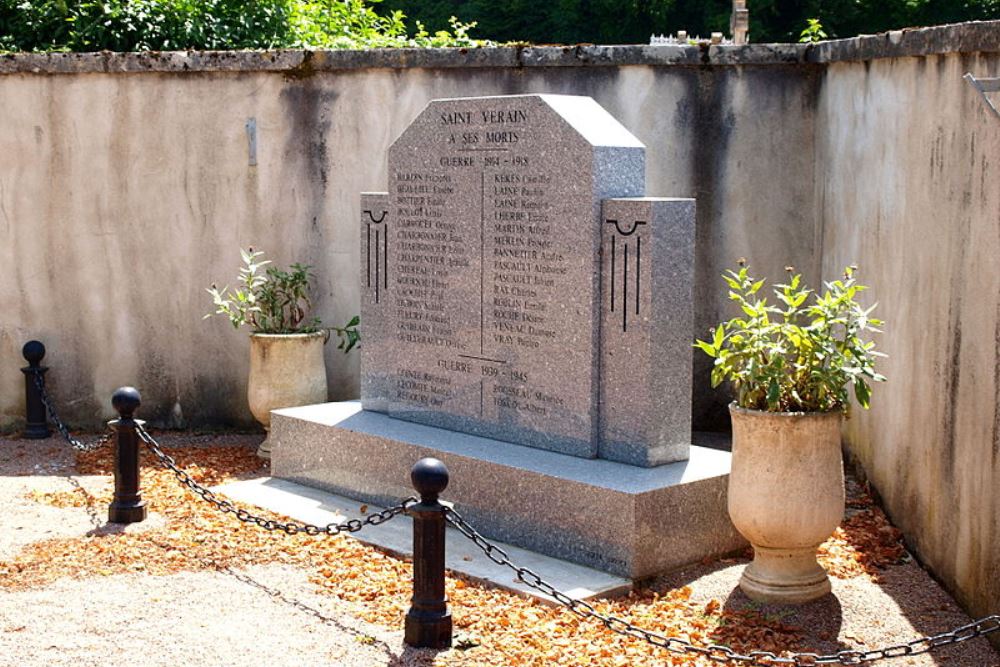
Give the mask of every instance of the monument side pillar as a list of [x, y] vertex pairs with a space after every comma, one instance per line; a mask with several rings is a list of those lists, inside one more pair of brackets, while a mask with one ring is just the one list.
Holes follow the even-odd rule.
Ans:
[[646, 198], [611, 198], [603, 201], [601, 225], [601, 409], [599, 457], [638, 466], [649, 467], [689, 459], [691, 437], [691, 408], [695, 199]]
[[391, 245], [390, 236], [389, 194], [384, 192], [361, 193], [360, 237], [361, 241], [360, 272], [361, 299], [360, 308], [360, 326], [361, 342], [359, 348], [361, 356], [361, 398], [363, 409], [379, 412], [387, 412], [391, 377], [391, 369], [386, 366], [387, 360], [376, 355], [392, 334], [390, 327], [391, 294], [395, 293], [389, 267]]

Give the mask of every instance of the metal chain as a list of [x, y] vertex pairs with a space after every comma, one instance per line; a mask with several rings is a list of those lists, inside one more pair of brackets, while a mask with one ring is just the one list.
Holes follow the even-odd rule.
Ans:
[[580, 617], [596, 619], [612, 632], [641, 640], [675, 653], [701, 655], [714, 662], [727, 663], [741, 663], [756, 666], [790, 665], [797, 666], [822, 665], [861, 665], [889, 658], [917, 655], [942, 647], [959, 643], [1000, 630], [1000, 615], [992, 615], [941, 634], [922, 637], [906, 643], [869, 651], [844, 650], [835, 654], [821, 655], [814, 653], [794, 653], [782, 658], [770, 651], [753, 651], [743, 655], [723, 645], [698, 646], [680, 638], [665, 636], [636, 626], [621, 618], [599, 612], [589, 602], [573, 598], [558, 590], [529, 568], [516, 566], [505, 551], [485, 538], [452, 508], [446, 507], [446, 520], [480, 548], [491, 561], [512, 570], [522, 583], [554, 599]]
[[189, 474], [179, 467], [174, 459], [163, 451], [161, 447], [142, 425], [137, 424], [136, 430], [141, 439], [164, 467], [172, 471], [181, 484], [185, 486], [224, 514], [232, 513], [242, 522], [255, 524], [263, 529], [271, 531], [281, 531], [289, 535], [300, 533], [314, 536], [322, 534], [333, 535], [358, 532], [368, 525], [380, 525], [405, 512], [408, 508], [418, 502], [415, 497], [408, 498], [399, 504], [368, 516], [363, 519], [351, 519], [342, 524], [332, 523], [323, 526], [294, 522], [284, 522], [255, 515], [247, 510], [236, 506], [229, 500], [221, 499], [212, 491], [194, 481]]
[[34, 373], [34, 382], [42, 402], [45, 407], [50, 418], [64, 439], [76, 450], [82, 452], [92, 452], [104, 445], [111, 439], [113, 434], [110, 431], [93, 442], [86, 443], [72, 437], [67, 426], [61, 420], [55, 410], [54, 403], [48, 395], [42, 375], [39, 373]]

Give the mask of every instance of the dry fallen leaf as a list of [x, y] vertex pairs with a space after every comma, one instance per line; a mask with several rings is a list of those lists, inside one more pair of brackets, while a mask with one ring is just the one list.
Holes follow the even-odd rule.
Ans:
[[[400, 628], [410, 603], [412, 565], [348, 537], [314, 537], [263, 531], [222, 514], [184, 489], [170, 472], [143, 457], [142, 490], [150, 509], [166, 518], [164, 527], [137, 533], [115, 533], [47, 540], [27, 546], [12, 561], [0, 563], [0, 587], [17, 588], [43, 585], [61, 577], [89, 577], [131, 572], [157, 577], [175, 572], [280, 562], [310, 569], [313, 582], [325, 593], [357, 605], [355, 613], [363, 619], [393, 629]], [[566, 610], [483, 585], [460, 576], [448, 576], [447, 589], [456, 628], [462, 629], [455, 649], [435, 655], [433, 665], [491, 666], [495, 665], [628, 667], [716, 664], [704, 658], [669, 653], [641, 641], [611, 633], [598, 621], [580, 618]], [[599, 612], [618, 616], [650, 631], [703, 644], [722, 644], [739, 651], [762, 650], [780, 654], [812, 648], [803, 644], [803, 630], [753, 609], [729, 610], [718, 599], [696, 604], [689, 585], [672, 590], [658, 588], [654, 580], [622, 598], [593, 601]], [[851, 500], [853, 514], [820, 549], [820, 561], [836, 577], [877, 576], [879, 569], [902, 561], [905, 556], [899, 534], [868, 496]], [[243, 476], [260, 475], [260, 463], [250, 448], [216, 446], [212, 447], [171, 447], [169, 452], [200, 484], [214, 485]], [[60, 507], [91, 507], [101, 513], [112, 495], [110, 476], [103, 490], [92, 496], [82, 489], [30, 494], [33, 501]], [[78, 455], [77, 469], [84, 475], [110, 475], [112, 462], [110, 449]], [[267, 518], [281, 518], [268, 512], [253, 510]]]

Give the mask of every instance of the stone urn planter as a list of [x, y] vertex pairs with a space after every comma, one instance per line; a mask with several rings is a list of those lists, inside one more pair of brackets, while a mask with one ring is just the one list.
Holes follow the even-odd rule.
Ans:
[[754, 547], [754, 561], [745, 569], [740, 582], [741, 589], [753, 600], [766, 603], [799, 604], [821, 597], [831, 591], [828, 575], [816, 560], [816, 548], [833, 533], [843, 516], [845, 499], [840, 430], [843, 412], [766, 412], [741, 408], [732, 403], [730, 407], [733, 431], [732, 462], [728, 495], [729, 514], [735, 527]]
[[[326, 402], [328, 398], [324, 352], [324, 344], [330, 335], [325, 331], [309, 333], [275, 334], [250, 333], [250, 367], [248, 387], [249, 406], [253, 415], [269, 433], [271, 410]], [[257, 453], [261, 458], [270, 458], [270, 443], [268, 435], [260, 446]]]
[[257, 454], [263, 458], [270, 458], [269, 426], [271, 410], [327, 402], [327, 392], [324, 345], [333, 332], [341, 339], [338, 348], [347, 353], [359, 342], [359, 319], [356, 315], [342, 327], [323, 327], [319, 318], [308, 316], [312, 304], [307, 294], [313, 277], [310, 265], [292, 263], [287, 271], [271, 266], [271, 261], [263, 259], [264, 252], [250, 248], [239, 250], [244, 264], [238, 275], [238, 286], [219, 289], [214, 282], [208, 290], [216, 310], [204, 316], [225, 315], [236, 330], [246, 325], [250, 329], [251, 357], [248, 391], [249, 408], [268, 433]]

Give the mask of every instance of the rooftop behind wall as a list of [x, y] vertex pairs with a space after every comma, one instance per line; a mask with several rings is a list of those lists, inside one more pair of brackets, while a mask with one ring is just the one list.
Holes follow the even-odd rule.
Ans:
[[[918, 554], [975, 614], [1000, 610], [1000, 273], [1000, 120], [962, 76], [1000, 77], [1000, 21], [901, 31], [810, 45], [557, 47], [426, 50], [0, 55], [0, 425], [15, 428], [24, 408], [19, 346], [34, 337], [49, 346], [50, 382], [64, 415], [77, 425], [95, 426], [112, 415], [109, 396], [118, 385], [137, 383], [144, 393], [143, 416], [168, 426], [246, 424], [246, 338], [221, 320], [200, 321], [212, 304], [203, 288], [235, 277], [240, 245], [262, 247], [279, 262], [304, 261], [317, 267], [319, 316], [338, 324], [358, 310], [358, 193], [387, 187], [385, 149], [431, 98], [539, 92], [591, 95], [647, 145], [647, 193], [698, 198], [696, 331], [703, 331], [728, 311], [718, 274], [743, 255], [759, 275], [778, 278], [788, 263], [800, 268], [813, 285], [855, 262], [888, 323], [882, 341], [888, 385], [876, 387], [871, 413], [856, 412], [847, 429], [848, 442]], [[725, 427], [724, 401], [707, 389], [707, 361], [696, 360], [695, 420], [702, 428]], [[357, 391], [356, 359], [327, 349], [332, 399], [349, 397]], [[249, 166], [245, 122], [258, 123], [257, 166]]]

